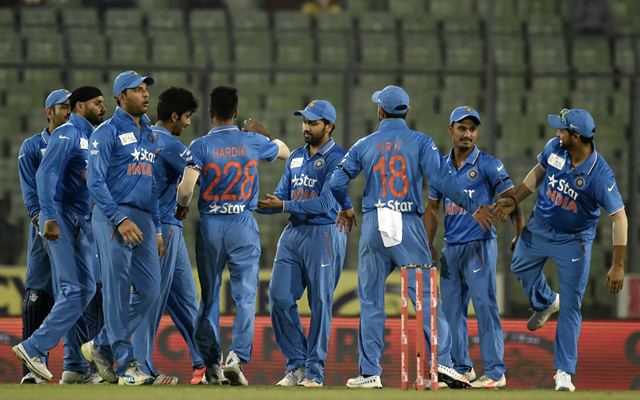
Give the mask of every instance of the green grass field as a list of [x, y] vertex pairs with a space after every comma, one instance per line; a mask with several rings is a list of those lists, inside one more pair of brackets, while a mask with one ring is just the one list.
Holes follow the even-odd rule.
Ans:
[[334, 400], [351, 399], [382, 400], [431, 398], [440, 400], [457, 399], [481, 400], [512, 399], [544, 400], [551, 399], [591, 399], [596, 400], [637, 399], [640, 393], [636, 391], [577, 391], [573, 393], [562, 393], [551, 390], [512, 390], [490, 391], [466, 390], [462, 391], [444, 390], [435, 393], [410, 391], [404, 392], [397, 389], [369, 390], [355, 390], [335, 387], [318, 389], [292, 388], [281, 388], [258, 386], [245, 388], [213, 387], [203, 386], [193, 387], [189, 385], [156, 387], [121, 387], [113, 385], [87, 386], [30, 385], [0, 385], [0, 398], [4, 400], [24, 399], [69, 400], [79, 399], [96, 400], [197, 400], [201, 399], [214, 400], [234, 399], [269, 400], [292, 400], [296, 399], [313, 400], [319, 399]]

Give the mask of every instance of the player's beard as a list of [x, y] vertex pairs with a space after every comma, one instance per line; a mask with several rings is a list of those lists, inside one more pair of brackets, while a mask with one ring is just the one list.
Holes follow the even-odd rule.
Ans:
[[304, 132], [304, 142], [312, 146], [317, 146], [321, 143], [324, 136], [324, 134], [317, 136], [310, 132]]

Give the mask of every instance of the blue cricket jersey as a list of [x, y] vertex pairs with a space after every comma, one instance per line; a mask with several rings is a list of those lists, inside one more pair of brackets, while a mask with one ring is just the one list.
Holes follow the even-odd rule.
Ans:
[[62, 203], [65, 208], [69, 208], [85, 216], [89, 213], [89, 196], [87, 186], [87, 167], [89, 147], [89, 138], [93, 130], [91, 123], [83, 117], [73, 112], [69, 117], [69, 121], [55, 129], [49, 139], [46, 152], [36, 174], [37, 188], [41, 211], [40, 220], [46, 221], [58, 218], [54, 201]]
[[545, 181], [539, 186], [536, 204], [534, 210], [534, 218], [557, 231], [570, 234], [576, 234], [587, 240], [592, 240], [595, 236], [596, 224], [600, 214], [599, 206], [603, 208], [611, 215], [624, 208], [624, 204], [616, 183], [614, 174], [602, 156], [596, 150], [594, 145], [592, 154], [581, 164], [576, 168], [571, 167], [568, 152], [560, 147], [560, 140], [558, 136], [547, 142], [542, 152], [538, 156], [538, 161], [546, 170]]
[[429, 178], [430, 184], [462, 206], [473, 213], [479, 208], [479, 203], [465, 194], [460, 188], [461, 186], [449, 172], [433, 140], [427, 135], [421, 132], [411, 130], [403, 119], [385, 119], [380, 122], [379, 130], [361, 139], [352, 146], [333, 175], [331, 181], [331, 190], [343, 210], [349, 207], [346, 189], [350, 179], [354, 179], [363, 169], [365, 176], [365, 186], [361, 210], [366, 213], [380, 207], [385, 207], [405, 213], [424, 214], [424, 207], [422, 201], [422, 181], [424, 174]]
[[42, 132], [35, 134], [24, 141], [19, 150], [18, 157], [18, 169], [20, 182], [24, 204], [28, 211], [30, 219], [34, 217], [40, 212], [40, 207], [37, 189], [36, 178], [36, 174], [46, 150], [47, 144], [50, 137], [50, 133], [46, 127]]
[[90, 194], [96, 205], [116, 226], [128, 216], [118, 206], [125, 206], [152, 213], [156, 227], [156, 233], [161, 232], [158, 210], [158, 198], [153, 176], [154, 163], [158, 152], [157, 136], [148, 125], [150, 119], [145, 115], [141, 117], [139, 130], [132, 116], [118, 106], [113, 116], [101, 124], [93, 133], [90, 140], [90, 149], [88, 175], [88, 186]]
[[[512, 182], [502, 162], [475, 147], [466, 159], [463, 165], [458, 169], [455, 165], [453, 150], [447, 155], [443, 157], [445, 164], [451, 173], [462, 186], [461, 187], [468, 196], [483, 205], [492, 205], [495, 197], [514, 187]], [[444, 199], [444, 206], [445, 216], [444, 220], [445, 234], [444, 238], [446, 243], [452, 244], [491, 239], [496, 237], [495, 226], [489, 230], [483, 231], [479, 224], [461, 207], [438, 191], [435, 187], [431, 186], [429, 190], [429, 198], [436, 200]]]
[[252, 211], [257, 207], [258, 184], [258, 175], [257, 164], [259, 160], [266, 159], [272, 161], [277, 157], [279, 150], [278, 145], [262, 135], [254, 132], [244, 132], [234, 125], [227, 126], [217, 126], [210, 130], [208, 134], [193, 141], [189, 148], [191, 155], [187, 162], [187, 166], [192, 166], [200, 171], [200, 192], [198, 206], [201, 215], [217, 215], [240, 214], [247, 211]]
[[180, 180], [190, 153], [187, 147], [163, 127], [155, 125], [150, 128], [158, 136], [158, 147], [160, 151], [156, 160], [154, 173], [159, 197], [159, 210], [161, 222], [178, 226], [182, 226], [182, 222], [175, 217], [175, 212], [177, 204], [177, 185]]
[[286, 163], [283, 174], [273, 195], [284, 201], [283, 211], [291, 214], [289, 220], [293, 225], [305, 224], [323, 225], [336, 223], [338, 206], [330, 190], [329, 180], [333, 172], [345, 155], [344, 150], [331, 138], [314, 156], [309, 157], [308, 145], [293, 151]]

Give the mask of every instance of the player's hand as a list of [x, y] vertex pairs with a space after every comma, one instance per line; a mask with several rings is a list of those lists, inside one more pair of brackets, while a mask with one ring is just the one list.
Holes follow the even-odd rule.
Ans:
[[517, 205], [514, 198], [509, 196], [508, 197], [499, 198], [496, 203], [494, 210], [495, 216], [496, 214], [496, 219], [502, 222], [506, 221], [507, 217], [515, 211]]
[[250, 118], [249, 118], [245, 120], [244, 120], [242, 128], [243, 131], [248, 131], [255, 132], [259, 133], [268, 138], [271, 139], [271, 135], [267, 132], [266, 128], [258, 121], [254, 119]]
[[162, 257], [166, 255], [166, 248], [164, 245], [163, 239], [163, 235], [160, 233], [158, 234], [156, 234], [156, 239], [158, 251], [158, 255], [161, 257]]
[[185, 219], [188, 213], [188, 207], [184, 207], [178, 204], [177, 207], [175, 215], [176, 218], [181, 221]]
[[258, 200], [258, 209], [271, 209], [276, 210], [283, 211], [284, 202], [280, 199], [274, 195], [267, 193], [266, 195], [266, 199], [262, 200]]
[[41, 236], [47, 240], [55, 241], [61, 237], [60, 230], [59, 226], [56, 220], [50, 220], [46, 221], [45, 220], [44, 229]]
[[140, 244], [143, 240], [143, 234], [136, 224], [128, 219], [124, 219], [117, 227], [119, 233], [126, 244], [136, 245]]
[[483, 231], [491, 228], [493, 224], [494, 216], [492, 212], [488, 206], [481, 206], [471, 217], [479, 224]]
[[624, 270], [623, 266], [612, 265], [609, 270], [606, 277], [606, 284], [612, 294], [616, 294], [620, 292], [623, 288], [624, 276]]
[[345, 211], [339, 211], [336, 223], [340, 232], [350, 233], [353, 225], [358, 226], [356, 215], [352, 209]]

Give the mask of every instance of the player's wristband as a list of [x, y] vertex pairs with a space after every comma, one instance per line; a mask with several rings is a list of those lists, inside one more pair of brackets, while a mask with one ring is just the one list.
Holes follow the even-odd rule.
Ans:
[[506, 197], [508, 197], [512, 199], [513, 199], [515, 205], [518, 206], [518, 202], [514, 196], [512, 195], [508, 196]]

